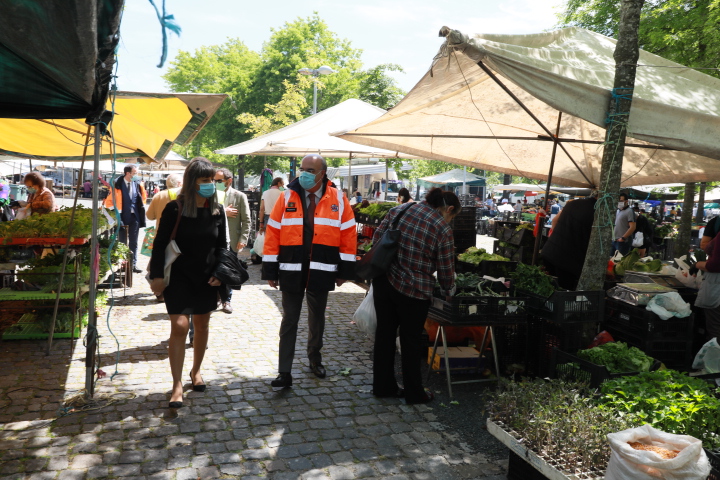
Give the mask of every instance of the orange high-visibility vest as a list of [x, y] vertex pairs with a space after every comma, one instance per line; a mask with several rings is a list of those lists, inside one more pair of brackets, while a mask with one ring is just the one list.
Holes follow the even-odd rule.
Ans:
[[[122, 212], [122, 193], [120, 189], [114, 187], [115, 193], [115, 197], [118, 211]], [[114, 207], [113, 200], [113, 192], [111, 189], [108, 194], [103, 203], [107, 209], [111, 209]], [[141, 181], [136, 184], [138, 184], [143, 205], [145, 205], [147, 201], [147, 193]]]
[[303, 245], [303, 227], [305, 206], [305, 192], [296, 180], [288, 184], [288, 189], [280, 197], [274, 207], [266, 227], [264, 247], [262, 254], [263, 259], [262, 278], [266, 280], [279, 280], [281, 291], [301, 292], [306, 289], [313, 291], [334, 291], [336, 279], [353, 279], [355, 275], [355, 259], [357, 247], [357, 235], [353, 210], [343, 192], [335, 187], [329, 180], [326, 184], [322, 197], [317, 200], [314, 219], [314, 231], [312, 245]]

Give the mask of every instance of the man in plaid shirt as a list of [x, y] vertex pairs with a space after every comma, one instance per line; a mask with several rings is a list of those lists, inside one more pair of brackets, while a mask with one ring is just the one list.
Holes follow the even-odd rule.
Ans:
[[[430, 305], [436, 281], [434, 274], [436, 272], [442, 295], [449, 295], [454, 283], [454, 238], [449, 224], [461, 208], [458, 198], [454, 193], [432, 188], [423, 202], [392, 208], [374, 234], [374, 242], [379, 242], [398, 214], [404, 211], [397, 228], [401, 231], [397, 257], [391, 265], [386, 274], [373, 280], [373, 294], [378, 323], [375, 337], [373, 394], [379, 397], [405, 397], [407, 404], [426, 403], [432, 400], [432, 393], [423, 389], [420, 368], [422, 354], [421, 335]], [[400, 332], [404, 389], [398, 387], [394, 376], [395, 337], [399, 326]]]

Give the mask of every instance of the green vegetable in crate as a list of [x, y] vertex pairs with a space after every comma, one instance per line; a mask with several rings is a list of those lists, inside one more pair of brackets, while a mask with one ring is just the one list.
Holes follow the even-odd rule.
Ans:
[[640, 258], [637, 249], [633, 249], [633, 250], [623, 257], [615, 266], [615, 274], [619, 276], [623, 276], [627, 270], [631, 270], [634, 265], [639, 262]]
[[528, 223], [520, 223], [515, 229], [515, 231], [519, 231], [524, 229], [533, 231], [534, 230], [534, 226], [532, 224]]
[[359, 209], [358, 212], [369, 216], [372, 218], [383, 218], [391, 208], [398, 206], [398, 204], [394, 202], [382, 202], [378, 203], [371, 204], [367, 207]]
[[469, 247], [465, 252], [458, 255], [458, 259], [463, 262], [470, 263], [475, 265], [479, 265], [483, 261], [509, 261], [509, 259], [505, 257], [499, 255], [488, 253], [485, 249], [473, 247]]
[[539, 267], [520, 263], [515, 271], [511, 273], [510, 277], [513, 281], [513, 285], [518, 289], [546, 297], [551, 296], [555, 290], [551, 277], [545, 274]]
[[637, 372], [645, 372], [649, 370], [653, 363], [653, 359], [636, 347], [629, 347], [625, 342], [611, 342], [589, 349], [577, 351], [578, 357], [588, 361], [597, 365], [605, 365], [610, 373]]
[[478, 275], [470, 273], [466, 274], [457, 274], [457, 278], [455, 280], [455, 285], [458, 290], [463, 289], [475, 289], [482, 280], [482, 278]]

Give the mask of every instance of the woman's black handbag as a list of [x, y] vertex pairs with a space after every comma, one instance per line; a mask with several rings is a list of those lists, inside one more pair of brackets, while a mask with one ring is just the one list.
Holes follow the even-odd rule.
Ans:
[[398, 251], [401, 231], [397, 229], [399, 221], [404, 214], [414, 204], [410, 204], [397, 214], [390, 227], [384, 233], [379, 242], [373, 245], [371, 249], [357, 262], [356, 269], [357, 276], [364, 280], [371, 280], [385, 273], [395, 259]]
[[214, 269], [212, 275], [219, 280], [230, 289], [239, 290], [242, 284], [246, 282], [249, 278], [249, 274], [237, 257], [237, 254], [228, 249], [219, 249], [216, 253], [217, 261]]

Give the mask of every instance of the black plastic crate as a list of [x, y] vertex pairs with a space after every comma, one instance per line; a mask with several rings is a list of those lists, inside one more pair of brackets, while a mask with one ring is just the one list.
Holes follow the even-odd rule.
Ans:
[[616, 299], [607, 298], [605, 309], [605, 321], [609, 327], [618, 327], [625, 332], [655, 340], [670, 339], [676, 340], [685, 339], [692, 339], [693, 335], [694, 314], [684, 318], [673, 317], [667, 320], [663, 320], [644, 306], [635, 306]]
[[[605, 365], [598, 365], [556, 348], [553, 351], [550, 373], [552, 378], [559, 378], [587, 383], [592, 388], [598, 388], [604, 381], [615, 378], [626, 376], [634, 376], [641, 372], [610, 372]], [[662, 363], [656, 360], [650, 368], [651, 371], [657, 370]]]
[[638, 348], [648, 355], [662, 362], [668, 368], [684, 371], [689, 371], [694, 357], [692, 347], [692, 339], [665, 339], [659, 340], [651, 338], [644, 334], [640, 334], [635, 331], [629, 331], [606, 320], [602, 325], [603, 330], [608, 331], [616, 341], [621, 341]]
[[468, 262], [457, 260], [456, 265], [456, 273], [475, 273], [482, 276], [490, 276], [495, 278], [506, 277], [517, 268], [517, 262], [511, 261], [493, 261], [485, 260], [476, 265]]
[[705, 449], [706, 454], [712, 467], [710, 475], [708, 476], [708, 480], [720, 480], [720, 450], [713, 451]]
[[539, 317], [531, 316], [528, 322], [531, 341], [529, 347], [535, 351], [532, 355], [537, 364], [531, 369], [539, 376], [550, 376], [554, 349], [565, 351], [575, 351], [587, 348], [598, 332], [598, 322], [590, 321], [556, 323]]
[[519, 291], [518, 294], [528, 297], [528, 311], [540, 317], [558, 323], [585, 321], [599, 322], [603, 319], [605, 299], [605, 291], [556, 291], [551, 296], [546, 298], [534, 293]]
[[511, 450], [510, 449], [507, 477], [510, 480], [545, 480], [548, 479], [528, 462], [519, 455]]
[[527, 314], [524, 308], [525, 301], [524, 297], [494, 296], [466, 296], [464, 297], [453, 297], [451, 302], [436, 296], [433, 300], [428, 314], [429, 318], [446, 324], [459, 325], [504, 325], [522, 323], [527, 320]]
[[511, 376], [509, 375], [532, 376], [537, 375], [536, 367], [537, 365], [537, 360], [534, 356], [537, 350], [531, 348], [532, 338], [531, 332], [533, 328], [527, 323], [521, 323], [521, 324], [498, 326], [493, 327], [497, 357], [498, 357], [498, 375]]
[[464, 232], [453, 232], [454, 240], [455, 244], [456, 252], [460, 253], [465, 251], [470, 247], [476, 246], [477, 240], [476, 235], [474, 231]]

